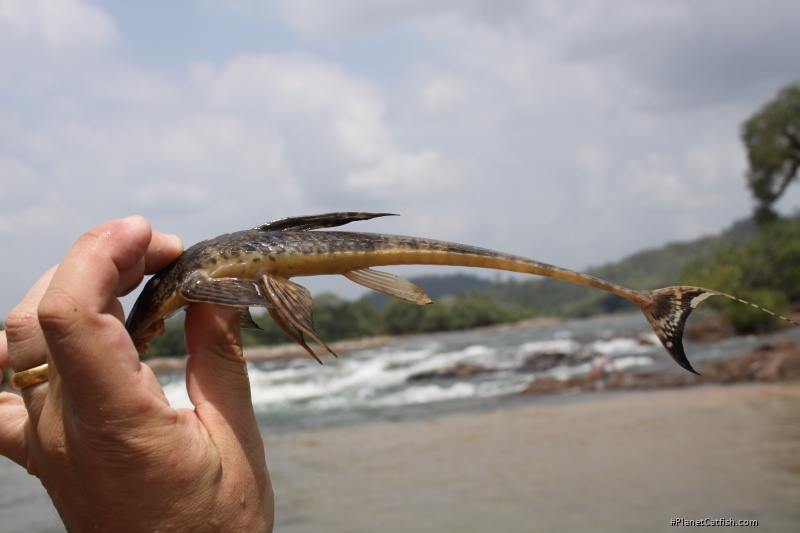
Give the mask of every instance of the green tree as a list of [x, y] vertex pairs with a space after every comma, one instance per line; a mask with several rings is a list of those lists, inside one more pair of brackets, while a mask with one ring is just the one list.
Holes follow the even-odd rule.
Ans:
[[741, 136], [747, 150], [749, 165], [746, 182], [757, 202], [755, 213], [756, 220], [761, 224], [778, 218], [772, 206], [783, 194], [790, 183], [795, 179], [800, 168], [800, 83], [796, 83], [781, 90], [776, 97], [743, 124]]
[[315, 298], [313, 312], [316, 330], [321, 339], [333, 341], [338, 340], [360, 338], [376, 334], [378, 314], [371, 302], [365, 299], [354, 301], [345, 300], [331, 293], [323, 293]]
[[426, 306], [415, 306], [396, 300], [388, 302], [382, 314], [382, 331], [388, 334], [404, 334], [459, 330], [504, 323], [513, 322], [536, 315], [533, 309], [507, 305], [498, 301], [484, 291], [463, 291], [458, 294], [444, 296], [433, 304]]
[[475, 292], [460, 292], [449, 305], [450, 323], [450, 329], [466, 329], [508, 322], [521, 318], [513, 313], [508, 306], [499, 303], [484, 292], [479, 291]]
[[165, 320], [165, 330], [164, 334], [151, 340], [148, 346], [148, 351], [144, 358], [156, 357], [179, 356], [186, 355], [186, 349], [184, 339], [184, 321], [182, 316], [179, 318], [174, 318]]
[[394, 335], [423, 332], [422, 327], [425, 323], [425, 307], [410, 304], [396, 300], [390, 300], [385, 307], [381, 316], [382, 329], [386, 334]]
[[[800, 270], [796, 267], [800, 262], [800, 216], [777, 221], [764, 227], [757, 237], [745, 245], [720, 249], [711, 259], [702, 259], [689, 264], [685, 274], [685, 283], [707, 287], [735, 295], [782, 314], [789, 303], [800, 300]], [[712, 298], [708, 303], [727, 317], [741, 334], [768, 329], [780, 323], [768, 314], [733, 301], [720, 298]]]
[[[746, 279], [751, 276], [746, 263], [746, 252], [742, 249], [731, 249], [719, 253], [715, 261], [692, 266], [687, 276], [687, 284], [712, 287], [717, 290], [735, 295], [769, 309], [782, 313], [787, 305], [785, 295], [775, 290], [750, 285]], [[731, 323], [736, 331], [741, 334], [757, 333], [773, 329], [779, 321], [773, 316], [747, 305], [724, 298], [711, 298], [708, 305], [716, 310]]]

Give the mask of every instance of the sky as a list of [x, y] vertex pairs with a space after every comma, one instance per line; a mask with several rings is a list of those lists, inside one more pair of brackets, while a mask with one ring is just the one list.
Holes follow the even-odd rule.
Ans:
[[[354, 224], [345, 229], [432, 237], [492, 248], [579, 270], [611, 262], [642, 249], [713, 234], [751, 213], [753, 203], [745, 186], [746, 155], [739, 137], [740, 125], [785, 86], [800, 79], [800, 3], [791, 0], [758, 2], [735, 0], [539, 1], [517, 0], [139, 0], [0, 0], [0, 311], [7, 314], [40, 275], [59, 260], [80, 234], [103, 221], [140, 213], [158, 230], [177, 234], [187, 244], [282, 217], [348, 210], [390, 212], [402, 216]], [[325, 277], [306, 284], [315, 292], [331, 289], [349, 298], [364, 293], [360, 287]], [[791, 213], [800, 202], [800, 187], [792, 187], [777, 207]], [[442, 272], [434, 267], [415, 267], [400, 274]]]

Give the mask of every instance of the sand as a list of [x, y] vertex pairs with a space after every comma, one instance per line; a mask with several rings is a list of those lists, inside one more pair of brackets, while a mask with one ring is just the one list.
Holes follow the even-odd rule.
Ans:
[[596, 395], [563, 404], [545, 402], [491, 412], [453, 415], [435, 419], [306, 432], [265, 438], [277, 500], [277, 532], [400, 532], [670, 531], [670, 518], [758, 519], [758, 531], [788, 531], [800, 529], [800, 383], [768, 385], [705, 386], [687, 389]]
[[[528, 400], [498, 410], [423, 419], [264, 436], [277, 502], [276, 532], [409, 532], [671, 531], [670, 518], [757, 519], [759, 526], [735, 530], [788, 531], [800, 529], [800, 382], [776, 384], [711, 385], [684, 389], [596, 394], [564, 399], [543, 398]], [[43, 489], [20, 468], [0, 462], [0, 531], [61, 532]], [[19, 519], [24, 511], [36, 509], [28, 521]]]

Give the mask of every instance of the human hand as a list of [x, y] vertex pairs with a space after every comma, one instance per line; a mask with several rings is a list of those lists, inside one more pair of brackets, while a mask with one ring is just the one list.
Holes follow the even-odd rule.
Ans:
[[252, 407], [249, 382], [242, 353], [238, 312], [207, 304], [193, 304], [186, 315], [187, 366], [185, 379], [194, 410], [171, 408], [151, 369], [142, 363], [124, 326], [123, 310], [118, 298], [133, 290], [146, 274], [154, 273], [176, 259], [182, 249], [178, 239], [152, 230], [143, 218], [132, 218], [104, 223], [80, 237], [61, 262], [42, 277], [6, 319], [6, 332], [0, 332], [0, 368], [20, 371], [48, 362], [50, 370], [49, 381], [23, 389], [21, 396], [0, 392], [0, 453], [24, 467], [41, 480], [67, 528], [72, 532], [91, 531], [138, 532], [151, 531], [272, 531], [274, 503], [261, 437]]

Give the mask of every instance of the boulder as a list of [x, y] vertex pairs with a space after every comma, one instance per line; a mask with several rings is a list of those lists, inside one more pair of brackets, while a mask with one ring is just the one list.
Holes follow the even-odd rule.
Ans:
[[522, 364], [517, 370], [521, 372], [543, 372], [562, 364], [569, 363], [570, 359], [570, 355], [566, 353], [555, 351], [550, 352], [544, 352], [536, 353], [527, 357]]
[[742, 381], [774, 381], [792, 379], [800, 379], [800, 346], [790, 338], [781, 338], [758, 346], [736, 357], [724, 360], [708, 362], [699, 370], [706, 380], [727, 383]]
[[708, 317], [689, 321], [686, 325], [684, 333], [684, 339], [696, 342], [706, 342], [717, 341], [735, 336], [737, 332], [731, 323], [718, 315], [713, 315]]
[[570, 389], [576, 386], [577, 382], [571, 379], [565, 380], [560, 380], [551, 376], [538, 376], [522, 391], [522, 394], [536, 394], [562, 392]]
[[407, 382], [421, 381], [439, 379], [448, 379], [468, 377], [474, 375], [491, 371], [491, 369], [472, 363], [461, 362], [449, 367], [416, 373], [411, 375], [406, 378]]

